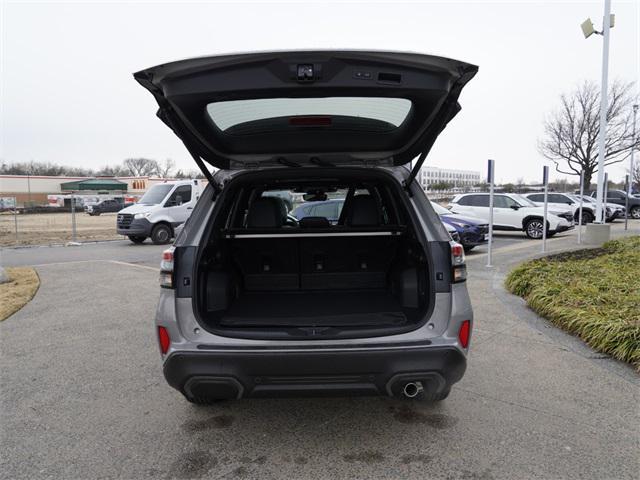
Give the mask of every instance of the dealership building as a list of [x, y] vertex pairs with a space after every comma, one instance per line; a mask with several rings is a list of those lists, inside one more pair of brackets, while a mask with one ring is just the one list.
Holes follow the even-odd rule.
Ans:
[[418, 177], [419, 182], [424, 190], [430, 190], [432, 185], [437, 184], [446, 183], [452, 185], [452, 188], [470, 188], [482, 182], [481, 172], [477, 171], [453, 169], [448, 169], [430, 166], [423, 166], [420, 171]]

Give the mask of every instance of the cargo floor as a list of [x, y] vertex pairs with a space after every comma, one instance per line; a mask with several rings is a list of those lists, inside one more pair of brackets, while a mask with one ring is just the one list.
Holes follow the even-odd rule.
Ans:
[[374, 291], [368, 290], [364, 292], [276, 292], [246, 293], [234, 301], [222, 317], [220, 323], [224, 326], [232, 327], [297, 326], [399, 326], [408, 322], [400, 303], [386, 290]]

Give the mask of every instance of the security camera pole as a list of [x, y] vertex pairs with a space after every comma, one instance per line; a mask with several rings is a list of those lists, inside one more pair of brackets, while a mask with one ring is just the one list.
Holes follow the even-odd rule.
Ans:
[[636, 131], [636, 123], [638, 108], [638, 104], [633, 104], [633, 121], [632, 146], [630, 157], [630, 166], [628, 178], [627, 183], [627, 191], [625, 223], [625, 230], [627, 230], [628, 218], [629, 214], [628, 205], [628, 200], [632, 193], [633, 178], [634, 174], [634, 159], [635, 145], [637, 140]]
[[604, 174], [606, 129], [608, 102], [607, 94], [608, 84], [609, 41], [610, 33], [610, 29], [615, 20], [611, 13], [611, 0], [604, 0], [604, 8], [603, 25], [601, 33], [595, 30], [590, 19], [587, 19], [581, 26], [585, 39], [595, 33], [603, 36], [602, 78], [601, 86], [600, 109], [600, 124], [598, 144], [598, 168], [597, 185], [596, 208], [596, 216], [595, 223], [600, 224], [604, 224], [603, 211], [603, 194]]
[[542, 253], [545, 253], [546, 249], [547, 226], [548, 206], [548, 173], [549, 171], [548, 166], [543, 166], [543, 176], [544, 198], [543, 223], [542, 232]]
[[490, 190], [489, 201], [489, 231], [488, 248], [487, 267], [492, 267], [492, 253], [493, 231], [493, 220], [494, 198], [494, 160], [488, 159], [488, 166], [487, 183], [489, 183]]

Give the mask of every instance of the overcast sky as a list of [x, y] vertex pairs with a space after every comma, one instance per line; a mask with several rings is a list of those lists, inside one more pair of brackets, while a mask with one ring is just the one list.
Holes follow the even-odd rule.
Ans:
[[[173, 158], [181, 169], [196, 168], [183, 146], [155, 116], [157, 106], [151, 96], [132, 79], [132, 72], [168, 61], [211, 54], [274, 49], [343, 48], [405, 50], [447, 56], [477, 64], [481, 70], [461, 95], [462, 110], [440, 137], [427, 160], [429, 165], [485, 171], [486, 158], [496, 159], [496, 178], [501, 181], [539, 180], [544, 160], [535, 149], [545, 115], [556, 107], [559, 95], [586, 79], [600, 81], [602, 38], [595, 35], [585, 41], [579, 25], [588, 16], [600, 28], [604, 1], [584, 2], [545, 1], [373, 3], [300, 3], [125, 2], [16, 2], [2, 1], [2, 69], [0, 158], [6, 162], [35, 160], [90, 167], [119, 163], [127, 157]], [[637, 81], [640, 67], [640, 0], [613, 1], [612, 11], [617, 15], [611, 38], [610, 79]], [[626, 171], [619, 166], [608, 169], [613, 179], [621, 178]]]

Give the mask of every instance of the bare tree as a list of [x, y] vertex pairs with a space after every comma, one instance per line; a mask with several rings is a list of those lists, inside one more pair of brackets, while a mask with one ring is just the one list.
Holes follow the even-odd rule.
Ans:
[[123, 165], [129, 172], [132, 176], [148, 176], [158, 174], [159, 166], [157, 161], [152, 159], [142, 158], [131, 158], [124, 160]]
[[[597, 171], [600, 98], [600, 87], [593, 82], [586, 81], [572, 93], [561, 95], [561, 107], [547, 118], [544, 124], [544, 137], [537, 142], [540, 153], [548, 159], [554, 162], [556, 171], [563, 174], [578, 175], [584, 172], [585, 187], [588, 187], [593, 176]], [[608, 95], [607, 128], [605, 144], [605, 166], [622, 161], [632, 147], [633, 137], [632, 106], [634, 104], [633, 83], [623, 83], [617, 80], [611, 87]], [[640, 138], [636, 144], [640, 145]]]
[[174, 168], [175, 167], [175, 163], [172, 159], [168, 158], [158, 166], [158, 170], [157, 172], [159, 177], [162, 178], [168, 178], [171, 176], [171, 172]]
[[111, 165], [106, 165], [99, 169], [96, 173], [96, 175], [101, 176], [107, 176], [120, 177], [129, 175], [129, 169], [121, 165], [109, 166]]

